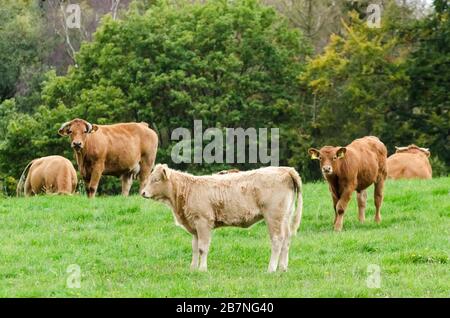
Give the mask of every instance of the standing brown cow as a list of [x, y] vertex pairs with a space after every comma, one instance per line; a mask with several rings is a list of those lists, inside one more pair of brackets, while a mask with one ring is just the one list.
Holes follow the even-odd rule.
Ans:
[[158, 139], [157, 134], [144, 123], [123, 123], [111, 125], [94, 125], [82, 119], [75, 119], [71, 121], [63, 124], [59, 130], [59, 134], [63, 136], [69, 136], [71, 141], [71, 145], [74, 150], [79, 170], [87, 185], [87, 192], [89, 197], [94, 197], [102, 174], [107, 175], [120, 176], [122, 183], [122, 194], [127, 196], [131, 187], [133, 178], [139, 175], [140, 183], [140, 190], [144, 187], [149, 177], [155, 161], [158, 143]]
[[328, 181], [335, 212], [334, 230], [338, 231], [342, 231], [344, 213], [351, 198], [353, 192], [357, 190], [357, 198], [359, 214], [359, 220], [364, 223], [367, 194], [366, 189], [372, 184], [376, 185], [374, 193], [376, 210], [375, 220], [378, 224], [381, 220], [381, 216], [380, 211], [383, 198], [383, 188], [387, 173], [386, 168], [387, 148], [377, 137], [369, 136], [363, 138], [357, 139], [345, 147], [341, 147], [325, 146], [319, 150], [312, 148], [308, 151], [312, 159], [316, 159], [320, 160], [320, 166], [325, 179]]
[[428, 148], [421, 148], [413, 144], [406, 147], [396, 147], [396, 153], [390, 156], [387, 160], [387, 170], [388, 178], [397, 179], [412, 179], [410, 178], [428, 179], [432, 179], [432, 168], [429, 161], [430, 152]]
[[72, 194], [75, 192], [77, 184], [77, 177], [76, 172], [71, 162], [66, 158], [59, 156], [48, 156], [33, 160], [27, 165], [22, 174], [17, 187], [17, 197], [23, 194], [26, 196], [36, 195], [41, 193]]
[[172, 209], [176, 222], [193, 235], [192, 246], [193, 250], [191, 268], [207, 271], [207, 258], [211, 237], [211, 231], [215, 228], [226, 226], [248, 227], [263, 219], [266, 221], [272, 243], [272, 251], [268, 271], [273, 273], [279, 265], [281, 271], [286, 271], [288, 266], [288, 255], [291, 236], [296, 233], [301, 222], [302, 210], [302, 182], [295, 169], [288, 167], [269, 167], [243, 172], [237, 172], [204, 176], [195, 176], [168, 168], [167, 165], [157, 165], [152, 173], [150, 182], [142, 192], [142, 196], [164, 202]]

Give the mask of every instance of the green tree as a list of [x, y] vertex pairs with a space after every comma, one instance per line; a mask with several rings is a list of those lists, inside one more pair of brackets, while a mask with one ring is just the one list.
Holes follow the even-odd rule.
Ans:
[[408, 63], [408, 74], [411, 79], [410, 102], [409, 108], [401, 114], [404, 121], [408, 121], [412, 129], [410, 136], [418, 144], [431, 148], [432, 154], [443, 160], [448, 167], [450, 163], [450, 96], [449, 92], [450, 88], [450, 13], [449, 2], [445, 0], [434, 0], [434, 13], [423, 20], [419, 21], [413, 31], [412, 37], [416, 39], [416, 45]]
[[[49, 73], [42, 90], [42, 105], [34, 115], [21, 119], [27, 124], [27, 128], [19, 128], [20, 124], [14, 120], [8, 123], [5, 139], [0, 148], [0, 160], [15, 152], [14, 143], [26, 143], [30, 152], [12, 154], [16, 161], [9, 161], [2, 166], [3, 171], [16, 175], [25, 161], [41, 153], [68, 153], [68, 143], [56, 134], [58, 125], [74, 117], [80, 117], [99, 124], [129, 121], [146, 121], [159, 132], [161, 141], [158, 161], [171, 162], [169, 156], [172, 144], [168, 137], [172, 129], [179, 127], [192, 128], [194, 119], [202, 119], [204, 127], [280, 127], [283, 134], [290, 134], [289, 126], [297, 125], [301, 99], [296, 78], [303, 69], [307, 57], [312, 50], [300, 32], [289, 27], [288, 22], [271, 8], [263, 6], [257, 0], [242, 0], [231, 2], [224, 0], [215, 0], [202, 4], [191, 4], [180, 1], [174, 4], [162, 1], [142, 14], [133, 7], [121, 21], [106, 16], [91, 43], [84, 43], [76, 57], [77, 67], [71, 67], [66, 76], [57, 76], [53, 73]], [[184, 165], [178, 168], [195, 170], [216, 168]]]
[[312, 104], [311, 119], [312, 139], [317, 145], [328, 144], [343, 145], [358, 137], [369, 135], [377, 135], [390, 145], [393, 141], [390, 133], [392, 121], [390, 117], [395, 108], [404, 104], [407, 98], [409, 82], [405, 67], [405, 58], [400, 54], [397, 46], [398, 42], [396, 37], [392, 37], [382, 29], [370, 28], [353, 13], [351, 17], [351, 25], [343, 23], [347, 33], [343, 36], [333, 35], [324, 53], [311, 60], [306, 71], [301, 77], [302, 84], [309, 87], [314, 97]]

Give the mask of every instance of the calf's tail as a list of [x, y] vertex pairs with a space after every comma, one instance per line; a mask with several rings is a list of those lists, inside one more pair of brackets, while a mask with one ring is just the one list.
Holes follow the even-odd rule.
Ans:
[[31, 166], [34, 162], [35, 160], [30, 161], [23, 171], [20, 178], [16, 189], [16, 193], [17, 197], [24, 195], [24, 186], [28, 171]]
[[291, 226], [290, 230], [293, 235], [297, 235], [296, 234], [301, 222], [303, 206], [302, 189], [302, 183], [301, 179], [299, 175], [295, 169], [291, 169], [290, 172], [289, 172], [294, 184], [294, 190], [296, 194], [296, 196], [294, 199], [294, 204], [296, 199], [297, 203], [296, 206], [293, 217], [290, 227]]

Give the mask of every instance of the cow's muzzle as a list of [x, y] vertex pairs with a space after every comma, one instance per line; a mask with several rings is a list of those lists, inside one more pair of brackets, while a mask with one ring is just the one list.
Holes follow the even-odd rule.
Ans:
[[83, 147], [83, 146], [82, 142], [72, 142], [72, 148], [76, 151], [80, 151]]
[[328, 174], [332, 174], [333, 170], [332, 167], [327, 165], [328, 166], [323, 166], [322, 169], [323, 174], [330, 175]]

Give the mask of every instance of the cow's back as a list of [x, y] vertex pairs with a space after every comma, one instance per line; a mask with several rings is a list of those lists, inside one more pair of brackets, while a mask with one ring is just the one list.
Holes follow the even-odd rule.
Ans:
[[156, 133], [152, 130], [144, 123], [120, 123], [122, 124], [104, 125], [99, 126], [99, 130], [90, 136], [88, 146], [88, 156], [97, 159], [101, 159], [105, 160], [105, 174], [119, 175], [128, 171], [139, 170], [139, 163], [142, 157], [147, 155], [156, 151], [158, 140]]
[[382, 179], [385, 179], [387, 175], [387, 166], [386, 162], [387, 158], [387, 148], [377, 137], [371, 136], [361, 138], [357, 139], [347, 146], [355, 155], [356, 168], [358, 175], [358, 190], [367, 188], [370, 184], [375, 183]]
[[409, 179], [413, 178], [426, 179], [432, 179], [432, 169], [428, 159], [425, 155], [410, 153], [404, 152], [406, 153], [397, 153], [390, 156], [387, 160], [387, 165], [388, 177], [394, 179]]
[[34, 193], [38, 193], [44, 191], [48, 193], [60, 193], [69, 194], [75, 191], [77, 183], [77, 179], [76, 172], [71, 162], [66, 158], [59, 156], [47, 156], [35, 160], [30, 168], [28, 176], [31, 187]]

